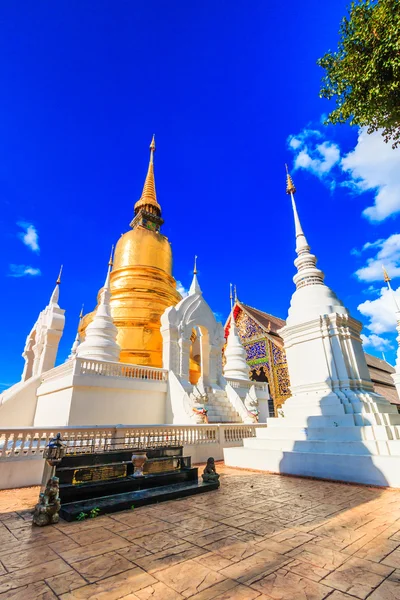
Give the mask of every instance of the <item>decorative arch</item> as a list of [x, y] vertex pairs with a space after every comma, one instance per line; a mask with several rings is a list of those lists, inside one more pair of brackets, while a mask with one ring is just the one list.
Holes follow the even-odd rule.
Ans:
[[167, 308], [161, 318], [161, 332], [163, 339], [163, 365], [165, 369], [171, 370], [178, 376], [184, 386], [190, 387], [189, 375], [191, 338], [194, 327], [200, 335], [201, 375], [200, 379], [204, 386], [218, 384], [219, 379], [222, 375], [222, 349], [224, 342], [224, 331], [221, 323], [217, 322], [211, 309], [200, 292], [195, 292], [183, 299], [174, 307]]

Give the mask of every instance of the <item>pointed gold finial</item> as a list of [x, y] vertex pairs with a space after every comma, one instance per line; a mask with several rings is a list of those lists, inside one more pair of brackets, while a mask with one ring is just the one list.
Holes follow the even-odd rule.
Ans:
[[233, 309], [233, 294], [232, 283], [230, 283], [230, 298], [231, 312]]
[[152, 156], [156, 149], [155, 140], [155, 134], [153, 134], [152, 140], [150, 146], [151, 156]]
[[197, 257], [198, 259], [197, 255], [195, 255], [194, 260], [194, 265], [193, 274], [196, 275], [197, 273]]
[[286, 193], [290, 195], [290, 194], [294, 194], [296, 193], [296, 189], [294, 185], [293, 181], [290, 174], [289, 173], [287, 164], [285, 164], [286, 172], [286, 180], [287, 184], [286, 189]]
[[79, 321], [81, 322], [83, 318], [83, 314], [84, 304], [82, 304], [81, 310], [79, 316]]
[[383, 274], [383, 278], [385, 283], [389, 283], [391, 280], [388, 273], [385, 268], [383, 264], [382, 266]]
[[147, 207], [150, 212], [156, 209], [156, 213], [161, 214], [161, 208], [157, 201], [156, 192], [154, 173], [154, 166], [153, 162], [154, 154], [156, 148], [155, 143], [155, 137], [153, 134], [152, 140], [150, 146], [150, 157], [148, 170], [145, 181], [142, 193], [140, 199], [136, 203], [134, 209], [136, 215], [141, 207]]
[[113, 259], [114, 245], [112, 245], [110, 256], [108, 264], [109, 267], [112, 267], [113, 265]]
[[237, 291], [236, 284], [234, 286], [234, 299], [235, 303], [236, 303], [238, 299], [237, 295]]
[[58, 286], [61, 282], [61, 277], [63, 269], [63, 265], [61, 265], [58, 277], [56, 281], [56, 283]]

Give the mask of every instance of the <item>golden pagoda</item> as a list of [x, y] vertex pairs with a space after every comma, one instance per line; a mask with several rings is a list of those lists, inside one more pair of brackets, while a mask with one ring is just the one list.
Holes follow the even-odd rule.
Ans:
[[[116, 246], [110, 282], [111, 288], [111, 298], [110, 303], [113, 320], [118, 330], [117, 341], [121, 349], [120, 359], [122, 363], [162, 367], [162, 337], [160, 331], [160, 318], [167, 307], [177, 304], [181, 298], [176, 289], [176, 283], [172, 275], [172, 254], [169, 240], [159, 231], [163, 222], [161, 215], [161, 208], [157, 200], [154, 173], [154, 163], [155, 141], [153, 137], [150, 147], [150, 161], [141, 197], [134, 207], [134, 217], [130, 225], [132, 229], [121, 236]], [[82, 335], [93, 317], [93, 312], [83, 317], [81, 331]]]

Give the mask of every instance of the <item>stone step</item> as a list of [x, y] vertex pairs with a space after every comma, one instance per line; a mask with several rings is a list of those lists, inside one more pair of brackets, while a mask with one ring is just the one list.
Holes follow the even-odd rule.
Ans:
[[312, 477], [381, 486], [400, 487], [400, 479], [399, 458], [394, 456], [376, 456], [320, 453], [288, 452], [277, 450], [266, 450], [238, 447], [224, 448], [224, 459], [227, 466]]
[[268, 450], [281, 450], [287, 452], [293, 451], [298, 452], [311, 453], [365, 455], [383, 455], [400, 456], [400, 440], [394, 441], [345, 441], [341, 440], [331, 441], [316, 440], [312, 441], [298, 440], [249, 438], [243, 441], [244, 447], [247, 448]]
[[[288, 415], [283, 417], [275, 417], [267, 419], [268, 427], [336, 427], [353, 426], [355, 423], [355, 415], [336, 415], [332, 416], [306, 415], [300, 415], [292, 416], [292, 410]], [[285, 405], [283, 405], [283, 411], [285, 415]]]
[[262, 439], [277, 439], [300, 440], [327, 440], [327, 441], [339, 439], [345, 441], [354, 441], [365, 440], [369, 441], [380, 440], [400, 440], [400, 427], [396, 426], [361, 426], [354, 426], [348, 427], [323, 427], [319, 428], [315, 427], [310, 428], [292, 427], [278, 427], [256, 428], [256, 437]]

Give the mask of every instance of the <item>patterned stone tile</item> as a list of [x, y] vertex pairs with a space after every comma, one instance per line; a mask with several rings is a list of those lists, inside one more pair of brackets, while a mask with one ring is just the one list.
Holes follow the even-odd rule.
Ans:
[[74, 590], [60, 596], [61, 600], [119, 600], [126, 597], [135, 600], [135, 592], [142, 589], [158, 583], [153, 577], [139, 568], [134, 568], [117, 575], [101, 580], [97, 582]]
[[39, 565], [21, 569], [12, 573], [0, 576], [0, 593], [16, 588], [29, 585], [29, 584], [38, 582], [52, 576], [71, 571], [71, 568], [62, 559], [58, 559]]
[[335, 571], [326, 577], [322, 582], [333, 587], [361, 599], [365, 598], [393, 572], [393, 568], [361, 559], [351, 558]]
[[275, 571], [290, 561], [290, 560], [281, 555], [267, 550], [263, 550], [220, 571], [221, 574], [228, 578], [237, 580], [240, 583], [246, 583], [251, 586], [251, 582], [261, 578]]
[[194, 559], [195, 561], [212, 570], [219, 571], [235, 563], [216, 553], [210, 552], [202, 555]]
[[157, 578], [186, 598], [190, 597], [215, 584], [223, 580], [224, 576], [217, 572], [209, 569], [195, 561], [188, 561], [182, 564], [174, 566], [163, 570], [157, 573]]
[[381, 562], [385, 565], [387, 565], [393, 567], [397, 569], [400, 569], [400, 550], [399, 548], [387, 555], [386, 558]]
[[[109, 530], [103, 527], [99, 527], [88, 531], [81, 531], [74, 533], [70, 533], [69, 537], [79, 545], [83, 546], [100, 542], [107, 540], [116, 539], [121, 539], [116, 535]], [[125, 526], [125, 530], [127, 529]]]
[[185, 540], [196, 545], [201, 546], [206, 546], [211, 543], [212, 543], [229, 536], [234, 536], [243, 533], [241, 530], [225, 525], [220, 525], [210, 530], [211, 531], [207, 530], [203, 532], [195, 533], [185, 536]]
[[22, 568], [30, 567], [54, 560], [58, 558], [58, 556], [52, 549], [47, 546], [43, 546], [38, 548], [32, 548], [28, 550], [17, 553], [12, 553], [2, 556], [1, 559], [2, 564], [4, 565], [8, 572], [12, 572]]
[[310, 579], [317, 582], [327, 576], [330, 572], [329, 570], [321, 568], [315, 565], [308, 562], [304, 562], [299, 560], [294, 560], [286, 565], [285, 564], [285, 568], [290, 571], [308, 579]]
[[55, 600], [57, 597], [49, 587], [43, 582], [38, 582], [17, 588], [0, 594], [0, 600]]
[[152, 553], [156, 553], [178, 545], [182, 544], [182, 540], [172, 537], [173, 531], [163, 532], [157, 533], [153, 535], [148, 535], [135, 539], [135, 544], [144, 548]]
[[83, 560], [99, 555], [103, 554], [105, 550], [112, 551], [117, 550], [130, 545], [128, 540], [117, 536], [106, 543], [103, 541], [86, 546], [80, 546], [71, 550], [64, 551], [60, 551], [59, 554], [67, 563], [74, 563], [78, 561]]
[[80, 587], [84, 586], [87, 582], [75, 571], [70, 571], [53, 577], [47, 578], [45, 581], [55, 594], [59, 595], [73, 590]]
[[173, 588], [167, 587], [163, 582], [159, 582], [135, 592], [135, 598], [138, 598], [140, 600], [179, 600], [184, 598], [182, 595], [172, 589]]
[[90, 583], [112, 576], [132, 568], [132, 564], [128, 560], [117, 553], [112, 552], [93, 557], [73, 564], [73, 568]]
[[315, 582], [300, 576], [285, 569], [280, 569], [275, 572], [268, 575], [251, 584], [251, 587], [263, 593], [269, 598], [276, 600], [322, 600], [328, 596], [333, 589], [326, 586]]
[[[380, 562], [387, 557], [393, 555], [395, 550], [400, 546], [400, 542], [397, 542], [379, 537], [374, 539], [366, 544], [353, 555], [356, 557], [376, 562]], [[400, 552], [398, 551], [398, 566], [400, 569]], [[392, 566], [397, 567], [394, 563]], [[383, 564], [389, 564], [388, 562]]]
[[180, 524], [183, 528], [194, 532], [198, 532], [208, 530], [218, 526], [220, 524], [214, 520], [209, 518], [199, 517], [194, 517], [189, 519], [185, 519], [180, 522]]
[[120, 555], [124, 557], [130, 561], [136, 564], [136, 559], [141, 558], [147, 556], [151, 554], [151, 552], [142, 547], [139, 546], [133, 543], [116, 551]]
[[168, 549], [145, 557], [136, 559], [134, 562], [148, 572], [153, 573], [162, 569], [190, 560], [203, 554], [207, 553], [207, 550], [187, 543], [182, 544]]
[[205, 546], [205, 551], [210, 551], [216, 553], [233, 562], [240, 561], [260, 551], [260, 549], [256, 543], [241, 540], [236, 537], [227, 537]]
[[369, 599], [374, 600], [399, 600], [400, 578], [400, 570], [397, 570], [388, 577], [369, 597]]
[[174, 529], [174, 525], [160, 520], [158, 520], [151, 523], [139, 525], [135, 527], [132, 527], [123, 531], [118, 532], [118, 536], [120, 536], [130, 541], [147, 536], [151, 536], [155, 534], [160, 532]]
[[292, 551], [290, 555], [298, 560], [308, 563], [317, 567], [331, 571], [337, 568], [350, 558], [349, 556], [343, 553], [311, 543], [309, 543]]

